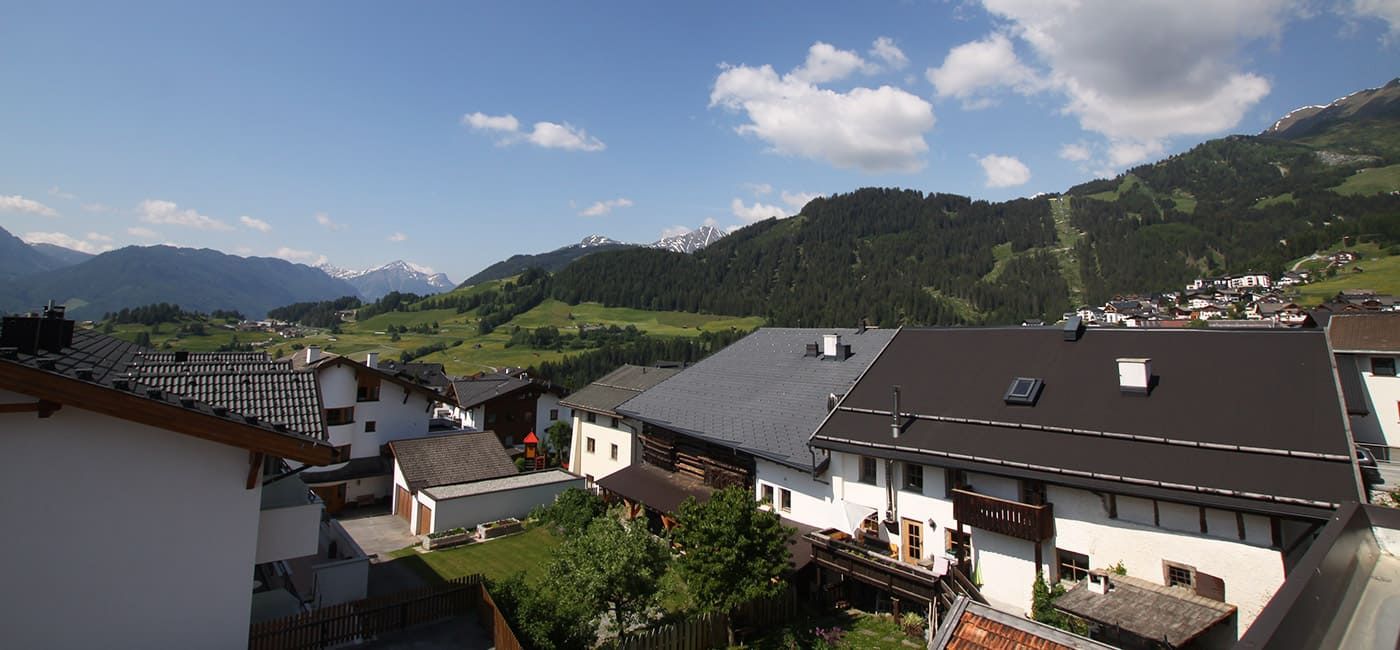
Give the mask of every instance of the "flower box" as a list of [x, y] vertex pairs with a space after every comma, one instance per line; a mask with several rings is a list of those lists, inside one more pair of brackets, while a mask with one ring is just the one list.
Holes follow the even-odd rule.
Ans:
[[514, 517], [480, 524], [477, 527], [477, 532], [480, 539], [484, 540], [496, 538], [520, 532], [524, 529], [520, 520]]
[[422, 549], [430, 551], [474, 542], [475, 532], [461, 528], [455, 528], [449, 530], [422, 536]]

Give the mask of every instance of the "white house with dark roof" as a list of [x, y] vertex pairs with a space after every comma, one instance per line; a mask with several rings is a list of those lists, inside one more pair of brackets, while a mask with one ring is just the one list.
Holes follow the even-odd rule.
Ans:
[[[75, 329], [58, 308], [42, 316], [5, 317], [0, 330], [0, 448], [9, 464], [0, 481], [5, 514], [20, 527], [0, 537], [0, 552], [12, 559], [5, 578], [12, 597], [0, 611], [5, 647], [198, 648], [246, 648], [250, 617], [270, 585], [254, 582], [256, 564], [315, 551], [320, 506], [306, 501], [288, 504], [262, 487], [282, 459], [320, 466], [339, 460], [340, 452], [324, 438], [297, 432], [282, 424], [164, 389], [125, 374], [141, 348], [94, 332]], [[311, 533], [296, 523], [311, 514]]]
[[[991, 605], [1018, 616], [1028, 611], [1035, 575], [1081, 583], [1092, 570], [1122, 566], [1130, 577], [1223, 603], [1220, 616], [1202, 614], [1193, 630], [1175, 630], [1173, 638], [1202, 647], [1228, 647], [1247, 629], [1305, 551], [1312, 536], [1340, 504], [1362, 498], [1351, 439], [1325, 339], [1316, 331], [1210, 331], [956, 328], [901, 331], [814, 433], [810, 444], [831, 459], [822, 474], [850, 519], [810, 537], [824, 585], [852, 594], [881, 593], [924, 606], [937, 600], [941, 582], [971, 579]], [[1146, 589], [1135, 606], [1150, 609], [1157, 597]], [[1104, 610], [1088, 596], [1079, 611]]]
[[572, 411], [573, 419], [568, 469], [574, 474], [585, 477], [588, 485], [631, 465], [640, 458], [640, 440], [641, 422], [618, 413], [618, 406], [680, 372], [680, 368], [661, 368], [624, 365], [602, 377], [559, 402]]
[[1330, 319], [1327, 326], [1328, 336], [1336, 358], [1346, 404], [1356, 442], [1372, 450], [1379, 459], [1386, 460], [1400, 459], [1400, 377], [1396, 370], [1400, 363], [1400, 313], [1366, 313], [1362, 314], [1338, 314]]

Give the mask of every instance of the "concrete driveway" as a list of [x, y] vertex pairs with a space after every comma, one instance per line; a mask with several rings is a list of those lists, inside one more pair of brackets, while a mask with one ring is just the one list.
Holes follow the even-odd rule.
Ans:
[[408, 525], [401, 517], [385, 513], [349, 518], [340, 518], [339, 521], [342, 526], [367, 555], [375, 557], [419, 543], [419, 538], [411, 533]]

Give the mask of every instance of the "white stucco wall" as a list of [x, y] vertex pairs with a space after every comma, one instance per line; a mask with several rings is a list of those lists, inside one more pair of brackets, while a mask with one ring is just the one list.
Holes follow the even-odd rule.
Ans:
[[[559, 397], [551, 393], [545, 392], [540, 395], [537, 400], [535, 420], [535, 433], [543, 440], [546, 432], [555, 422], [571, 422], [571, 409], [559, 405]], [[549, 417], [551, 409], [556, 411], [557, 417], [552, 419]]]
[[[1392, 459], [1400, 458], [1400, 376], [1376, 376], [1371, 371], [1371, 356], [1357, 354], [1357, 363], [1370, 399], [1373, 412], [1369, 419], [1374, 418], [1388, 447], [1397, 448], [1392, 451]], [[1389, 357], [1397, 360], [1395, 364], [1400, 365], [1400, 357]]]
[[[756, 461], [755, 500], [762, 499], [764, 485], [772, 485], [774, 492], [774, 511], [784, 518], [822, 529], [829, 528], [846, 528], [840, 505], [833, 501], [831, 484], [815, 481], [809, 472], [801, 471], [762, 459]], [[781, 489], [787, 489], [792, 491], [790, 512], [781, 510]]]
[[[573, 418], [574, 424], [574, 434], [571, 442], [570, 471], [581, 476], [592, 476], [595, 481], [626, 467], [633, 463], [633, 435], [627, 427], [629, 422], [620, 420], [618, 428], [611, 428], [612, 417], [604, 415], [597, 415], [595, 423], [587, 423], [582, 412]], [[618, 459], [612, 460], [610, 454], [610, 445], [618, 445]], [[593, 438], [595, 442], [594, 453], [587, 452], [587, 438]]]
[[[331, 442], [335, 445], [352, 444], [351, 458], [379, 456], [381, 446], [392, 440], [421, 437], [427, 435], [431, 411], [428, 399], [422, 394], [386, 380], [380, 381], [380, 395], [377, 401], [357, 401], [358, 381], [355, 367], [347, 365], [334, 365], [317, 370], [324, 408], [354, 407], [354, 423], [327, 427]], [[375, 432], [365, 432], [367, 422], [375, 422]]]
[[[17, 648], [246, 648], [261, 488], [244, 489], [249, 464], [247, 451], [66, 406], [46, 420], [27, 414], [0, 415], [0, 453], [8, 467], [0, 476], [0, 507], [9, 521], [0, 541], [0, 554], [7, 559], [5, 604], [0, 610], [3, 647]], [[0, 391], [0, 402], [33, 402], [33, 398]]]
[[271, 508], [260, 511], [255, 560], [257, 564], [313, 555], [318, 552], [320, 518], [323, 509], [321, 503]]
[[582, 478], [572, 481], [563, 481], [458, 498], [436, 501], [424, 491], [420, 491], [416, 499], [432, 509], [432, 533], [459, 527], [471, 528], [478, 524], [510, 517], [524, 518], [536, 506], [552, 503], [557, 495], [568, 488], [583, 488]]

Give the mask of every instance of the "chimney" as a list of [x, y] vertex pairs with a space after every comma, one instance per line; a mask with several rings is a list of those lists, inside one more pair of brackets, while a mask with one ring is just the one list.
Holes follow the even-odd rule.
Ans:
[[835, 333], [823, 335], [823, 343], [822, 352], [823, 356], [834, 358], [838, 356], [838, 346], [840, 343], [840, 335]]
[[1108, 593], [1112, 588], [1110, 578], [1108, 572], [1101, 569], [1097, 569], [1089, 573], [1088, 580], [1087, 589], [1090, 593], [1102, 595]]
[[367, 353], [365, 364], [371, 368], [378, 368], [379, 360], [379, 352], [375, 351]]
[[1082, 317], [1075, 315], [1068, 319], [1063, 329], [1063, 341], [1072, 342], [1079, 340], [1082, 336], [1085, 330]]
[[1151, 360], [1147, 358], [1117, 358], [1117, 364], [1120, 390], [1125, 393], [1146, 395], [1150, 392], [1152, 375], [1151, 370]]
[[64, 306], [50, 304], [44, 308], [42, 315], [5, 316], [0, 327], [0, 347], [12, 347], [25, 354], [37, 354], [41, 351], [57, 353], [72, 345], [74, 322], [64, 318]]
[[898, 439], [900, 434], [901, 427], [900, 412], [900, 386], [897, 385], [893, 387], [893, 409], [891, 415], [891, 431], [893, 439]]
[[314, 345], [306, 347], [306, 363], [309, 364], [318, 361], [321, 357], [321, 347]]

